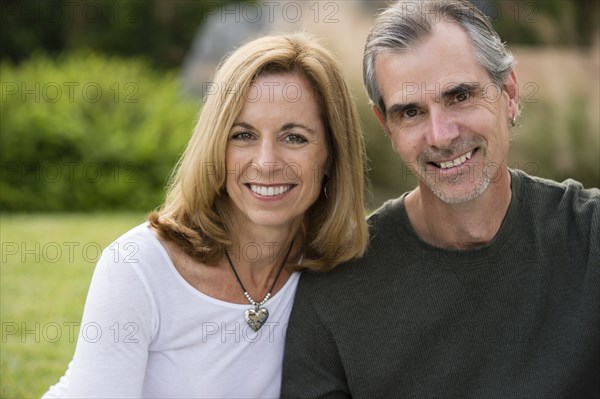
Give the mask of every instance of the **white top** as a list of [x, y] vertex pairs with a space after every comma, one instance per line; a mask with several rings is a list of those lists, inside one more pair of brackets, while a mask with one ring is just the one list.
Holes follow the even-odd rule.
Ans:
[[66, 397], [86, 398], [90, 397], [199, 398], [274, 398], [279, 396], [285, 333], [299, 277], [299, 272], [293, 273], [283, 288], [263, 305], [269, 310], [269, 319], [257, 333], [245, 323], [244, 311], [252, 306], [226, 302], [208, 296], [193, 288], [177, 271], [166, 251], [146, 223], [129, 231], [104, 250], [95, 270], [84, 309], [82, 324], [74, 357], [65, 376], [45, 394], [43, 398]]

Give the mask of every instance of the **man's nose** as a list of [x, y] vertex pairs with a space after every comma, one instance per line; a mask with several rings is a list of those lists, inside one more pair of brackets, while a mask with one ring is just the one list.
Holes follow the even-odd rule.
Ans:
[[455, 118], [446, 110], [441, 106], [435, 106], [430, 109], [428, 130], [426, 134], [426, 138], [427, 144], [431, 147], [442, 148], [446, 148], [455, 138], [459, 136], [459, 129]]

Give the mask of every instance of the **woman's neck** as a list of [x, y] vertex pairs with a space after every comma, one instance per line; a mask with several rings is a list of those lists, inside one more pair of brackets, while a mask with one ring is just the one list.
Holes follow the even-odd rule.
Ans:
[[[287, 264], [297, 262], [302, 252], [302, 243], [298, 236], [298, 227], [290, 228], [278, 228], [259, 226], [239, 229], [233, 240], [232, 244], [228, 249], [228, 253], [233, 266], [244, 283], [249, 285], [264, 286], [266, 282], [274, 279], [285, 260]], [[227, 259], [223, 260], [228, 263]]]

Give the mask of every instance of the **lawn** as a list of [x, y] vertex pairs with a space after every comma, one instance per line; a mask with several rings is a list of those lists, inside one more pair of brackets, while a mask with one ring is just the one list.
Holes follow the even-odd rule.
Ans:
[[42, 215], [15, 215], [1, 214], [0, 219], [1, 264], [0, 273], [0, 315], [2, 330], [0, 357], [0, 398], [39, 398], [63, 373], [74, 351], [85, 298], [94, 267], [102, 249], [123, 233], [144, 220], [144, 214], [64, 214]]

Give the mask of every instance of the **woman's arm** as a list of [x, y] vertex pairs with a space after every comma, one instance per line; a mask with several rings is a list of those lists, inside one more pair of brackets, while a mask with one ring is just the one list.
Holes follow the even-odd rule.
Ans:
[[114, 251], [105, 251], [97, 265], [92, 279], [85, 306], [75, 354], [64, 377], [44, 395], [45, 398], [60, 397], [86, 398], [141, 397], [148, 354], [148, 348], [155, 326], [155, 320], [152, 297], [141, 275], [136, 268], [143, 267], [151, 267], [147, 263], [143, 265], [142, 259], [133, 259], [125, 257]]
[[71, 374], [72, 360], [69, 364], [65, 373], [56, 384], [51, 386], [46, 393], [44, 393], [41, 399], [55, 399], [62, 398], [66, 397], [69, 385], [70, 375]]

